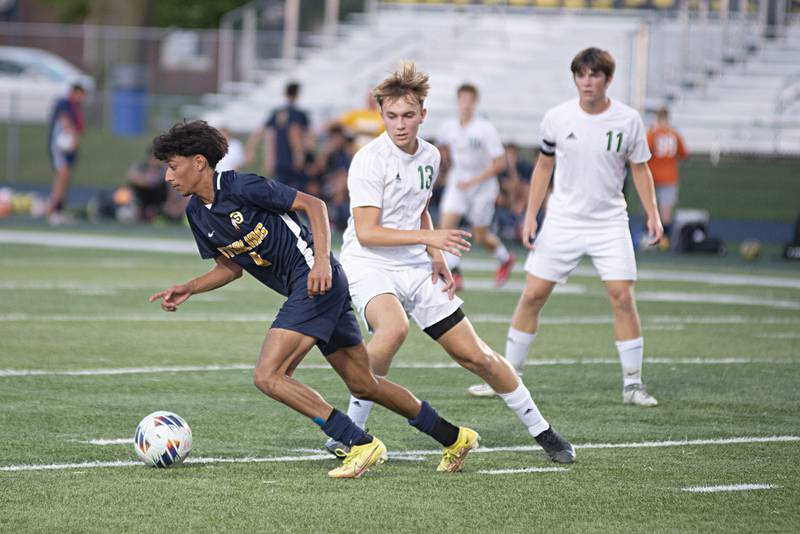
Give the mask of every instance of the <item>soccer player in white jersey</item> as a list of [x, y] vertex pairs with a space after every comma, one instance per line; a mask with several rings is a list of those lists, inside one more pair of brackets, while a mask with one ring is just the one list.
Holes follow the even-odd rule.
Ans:
[[[519, 417], [529, 432], [555, 462], [572, 463], [575, 456], [573, 447], [553, 429], [540, 413], [529, 392], [507, 361], [480, 339], [461, 310], [462, 301], [454, 295], [453, 279], [441, 252], [446, 251], [457, 255], [469, 249], [468, 233], [458, 229], [434, 229], [428, 209], [432, 187], [438, 175], [440, 155], [436, 147], [416, 136], [426, 114], [423, 103], [428, 91], [428, 76], [417, 71], [413, 63], [407, 63], [373, 89], [387, 131], [355, 153], [348, 174], [351, 212], [340, 257], [347, 276], [353, 302], [373, 334], [367, 346], [372, 369], [379, 376], [387, 375], [392, 359], [407, 336], [410, 316], [421, 329], [440, 344], [456, 362], [487, 381]], [[358, 426], [364, 427], [373, 402], [351, 397], [348, 414]], [[454, 447], [468, 450], [478, 445], [479, 434], [463, 428]], [[328, 442], [325, 448], [334, 453], [339, 444]]]
[[[646, 225], [652, 245], [662, 238], [663, 229], [656, 206], [653, 182], [647, 163], [651, 156], [646, 139], [646, 130], [638, 111], [608, 97], [606, 91], [613, 78], [615, 63], [609, 52], [589, 47], [578, 53], [572, 61], [571, 68], [579, 97], [548, 110], [541, 124], [541, 152], [533, 173], [528, 206], [522, 236], [523, 244], [531, 250], [526, 261], [526, 285], [516, 308], [507, 337], [506, 356], [520, 373], [538, 330], [540, 312], [556, 283], [565, 281], [584, 255], [589, 256], [605, 285], [614, 314], [616, 344], [622, 366], [624, 403], [648, 407], [657, 405], [656, 399], [649, 394], [642, 382], [643, 338], [633, 290], [637, 272], [625, 201], [622, 190], [629, 162], [634, 184], [646, 214]], [[534, 242], [537, 229], [536, 217], [548, 189], [555, 165], [555, 183], [541, 232]], [[495, 394], [491, 385], [483, 384], [468, 388], [474, 396], [491, 396]]]
[[[498, 261], [496, 284], [501, 287], [509, 278], [515, 259], [502, 242], [490, 229], [495, 210], [495, 202], [500, 191], [497, 175], [506, 168], [505, 151], [497, 131], [489, 121], [477, 115], [476, 110], [479, 97], [478, 90], [473, 84], [462, 84], [457, 91], [458, 117], [444, 122], [438, 133], [436, 142], [442, 150], [442, 157], [448, 169], [446, 186], [440, 207], [441, 212], [440, 223], [441, 228], [457, 228], [462, 218], [466, 218], [471, 227], [474, 240], [493, 254]], [[460, 257], [445, 252], [446, 261], [454, 276], [457, 290], [462, 288], [462, 277], [458, 268]]]

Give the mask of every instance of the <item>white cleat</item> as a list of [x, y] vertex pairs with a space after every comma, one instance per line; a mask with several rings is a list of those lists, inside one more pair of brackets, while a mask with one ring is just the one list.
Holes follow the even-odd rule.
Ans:
[[658, 401], [648, 393], [644, 384], [631, 384], [623, 388], [623, 404], [630, 404], [642, 407], [654, 407], [658, 405]]
[[471, 396], [483, 398], [488, 398], [493, 397], [497, 394], [489, 385], [485, 383], [481, 383], [468, 387], [468, 392]]

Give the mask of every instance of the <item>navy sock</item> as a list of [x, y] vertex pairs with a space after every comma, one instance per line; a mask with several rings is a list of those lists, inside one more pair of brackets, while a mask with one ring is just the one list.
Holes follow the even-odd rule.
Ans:
[[671, 223], [669, 224], [664, 224], [663, 227], [664, 231], [664, 235], [668, 237], [669, 238], [671, 238], [672, 225]]
[[459, 429], [446, 420], [440, 417], [436, 411], [427, 401], [423, 401], [421, 409], [415, 419], [410, 419], [408, 423], [422, 432], [428, 434], [445, 447], [448, 447], [455, 443], [458, 438]]
[[[320, 425], [324, 433], [331, 438], [344, 444], [351, 447], [355, 445], [363, 445], [372, 441], [373, 437], [360, 428], [346, 415], [335, 409], [333, 409], [327, 420]], [[320, 423], [315, 417], [315, 422]]]

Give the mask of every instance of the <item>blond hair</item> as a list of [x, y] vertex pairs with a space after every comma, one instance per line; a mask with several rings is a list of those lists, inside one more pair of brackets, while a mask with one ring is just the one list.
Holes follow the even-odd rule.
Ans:
[[384, 101], [388, 99], [406, 98], [410, 96], [417, 100], [421, 107], [429, 91], [429, 77], [427, 74], [417, 71], [414, 62], [403, 62], [400, 68], [385, 79], [372, 90], [372, 94], [375, 98], [378, 104], [382, 107]]

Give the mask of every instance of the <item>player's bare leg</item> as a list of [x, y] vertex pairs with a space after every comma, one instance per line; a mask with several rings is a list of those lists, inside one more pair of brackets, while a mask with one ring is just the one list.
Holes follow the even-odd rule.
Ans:
[[349, 444], [353, 452], [350, 461], [328, 473], [332, 478], [357, 478], [373, 466], [382, 463], [386, 458], [386, 448], [380, 440], [368, 434], [358, 427], [346, 416], [331, 406], [313, 389], [293, 379], [292, 375], [297, 366], [317, 341], [315, 338], [293, 331], [277, 328], [271, 328], [264, 342], [258, 363], [254, 372], [254, 384], [264, 393], [312, 419], [330, 437]]
[[270, 397], [279, 401], [313, 420], [320, 419], [327, 420], [333, 408], [314, 390], [291, 377], [297, 366], [316, 343], [316, 338], [293, 331], [277, 328], [269, 330], [262, 347], [259, 359], [254, 371], [254, 382], [257, 388]]
[[[372, 334], [366, 346], [369, 357], [369, 366], [374, 373], [381, 377], [388, 374], [393, 358], [407, 337], [409, 325], [405, 311], [396, 296], [387, 293], [379, 295], [370, 300], [366, 307], [365, 312], [366, 319], [372, 330]], [[364, 428], [372, 407], [372, 401], [354, 394], [350, 398], [348, 409], [348, 415], [359, 427]]]
[[496, 353], [477, 335], [468, 319], [464, 317], [452, 328], [440, 336], [437, 340], [453, 359], [463, 367], [484, 379], [520, 419], [529, 432], [544, 449], [553, 461], [561, 463], [572, 463], [575, 458], [574, 448], [551, 427], [541, 414], [533, 399], [531, 394], [508, 361]]
[[623, 379], [623, 403], [649, 407], [658, 405], [656, 399], [649, 394], [642, 382], [643, 339], [641, 333], [641, 326], [634, 295], [633, 281], [627, 280], [610, 280], [605, 282], [609, 298], [615, 319], [615, 332], [616, 344], [622, 365]]
[[472, 226], [472, 232], [475, 243], [482, 245], [485, 249], [493, 254], [498, 261], [499, 265], [496, 274], [496, 285], [499, 287], [505, 284], [510, 276], [516, 257], [510, 253], [497, 236], [490, 231], [489, 227], [483, 226]]
[[66, 221], [59, 215], [66, 200], [67, 192], [69, 186], [71, 182], [71, 167], [65, 166], [57, 169], [54, 179], [50, 197], [47, 208], [46, 214], [50, 219], [52, 224], [60, 224]]
[[[525, 287], [517, 304], [508, 333], [505, 352], [505, 357], [514, 368], [517, 374], [521, 375], [531, 346], [535, 339], [538, 329], [540, 313], [557, 283], [527, 274]], [[493, 397], [496, 391], [488, 384], [484, 383], [470, 386], [467, 391], [472, 395], [478, 397]]]

